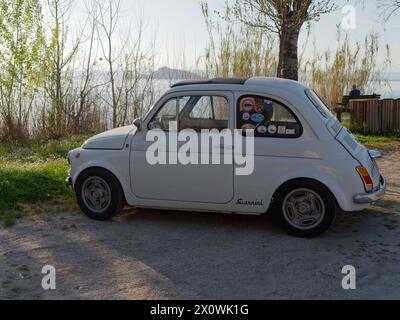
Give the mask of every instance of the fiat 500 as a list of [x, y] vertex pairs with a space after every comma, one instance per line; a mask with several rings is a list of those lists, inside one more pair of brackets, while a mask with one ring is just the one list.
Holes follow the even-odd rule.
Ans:
[[[120, 212], [125, 205], [139, 208], [260, 215], [270, 213], [290, 234], [301, 237], [314, 237], [326, 231], [332, 224], [338, 211], [350, 212], [363, 210], [383, 197], [386, 189], [386, 181], [379, 171], [375, 158], [380, 156], [379, 152], [368, 150], [333, 116], [329, 109], [313, 90], [295, 81], [269, 78], [230, 79], [199, 81], [186, 81], [177, 83], [166, 92], [143, 119], [138, 119], [130, 126], [115, 129], [96, 136], [86, 141], [82, 147], [68, 153], [68, 158], [71, 168], [67, 182], [75, 191], [80, 208], [89, 217], [98, 220], [105, 220]], [[206, 161], [214, 157], [217, 149], [223, 153], [243, 158], [243, 148], [236, 148], [239, 129], [243, 140], [253, 136], [253, 148], [244, 147], [250, 170], [239, 172], [244, 163], [236, 161]], [[183, 131], [190, 141], [191, 148], [186, 147], [189, 140], [178, 138]], [[210, 140], [205, 145], [203, 137], [206, 133]]]

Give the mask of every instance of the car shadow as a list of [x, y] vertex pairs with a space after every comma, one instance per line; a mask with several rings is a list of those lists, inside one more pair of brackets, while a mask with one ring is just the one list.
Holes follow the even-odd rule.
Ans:
[[172, 225], [183, 225], [199, 227], [204, 227], [209, 226], [218, 227], [241, 228], [245, 227], [251, 230], [267, 230], [275, 234], [282, 233], [282, 229], [274, 223], [271, 215], [245, 215], [210, 212], [198, 212], [182, 211], [168, 210], [146, 209], [131, 209], [129, 208], [124, 210], [121, 214], [114, 218], [114, 221], [125, 222], [123, 221], [135, 222], [142, 221], [160, 223]]
[[[330, 297], [343, 297], [343, 293], [339, 286], [341, 277], [340, 268], [352, 261], [354, 252], [365, 238], [364, 228], [370, 232], [382, 233], [381, 226], [369, 223], [369, 212], [351, 213], [341, 213], [333, 228], [317, 239], [302, 239], [289, 236], [279, 227], [274, 224], [270, 216], [255, 216], [167, 211], [138, 209], [126, 211], [113, 221], [131, 231], [129, 238], [120, 241], [106, 242], [123, 256], [134, 257], [172, 282], [174, 290], [186, 293], [186, 298], [217, 299], [239, 299], [296, 298]], [[320, 279], [322, 285], [312, 293], [304, 296], [304, 288], [314, 283], [314, 273], [329, 275]]]
[[[68, 298], [125, 299], [265, 299], [348, 298], [341, 288], [341, 267], [350, 264], [359, 265], [371, 263], [369, 256], [371, 252], [364, 252], [366, 244], [374, 244], [376, 250], [378, 243], [390, 244], [398, 233], [399, 219], [391, 221], [393, 228], [388, 228], [371, 218], [373, 212], [349, 213], [340, 214], [336, 223], [328, 232], [315, 239], [303, 239], [291, 237], [273, 223], [271, 216], [255, 216], [134, 209], [126, 209], [122, 214], [107, 222], [92, 221], [79, 213], [52, 223], [44, 237], [39, 225], [29, 233], [25, 233], [23, 241], [12, 241], [12, 250], [21, 253], [25, 246], [33, 244], [35, 252], [31, 252], [32, 260], [37, 264], [36, 268], [45, 264], [53, 264], [57, 270], [57, 293]], [[49, 299], [53, 297], [51, 292], [43, 293], [38, 287], [37, 296]], [[62, 224], [77, 225], [67, 230], [62, 230]], [[356, 292], [362, 296], [364, 291], [360, 290]], [[381, 254], [380, 259], [386, 258]]]

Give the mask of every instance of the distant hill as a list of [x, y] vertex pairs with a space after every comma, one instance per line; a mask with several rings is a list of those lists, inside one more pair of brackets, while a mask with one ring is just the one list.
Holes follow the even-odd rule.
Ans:
[[163, 67], [154, 72], [153, 77], [154, 79], [161, 80], [171, 80], [171, 79], [175, 80], [194, 79], [199, 78], [199, 74], [193, 73], [189, 71], [177, 69], [172, 69], [167, 67]]

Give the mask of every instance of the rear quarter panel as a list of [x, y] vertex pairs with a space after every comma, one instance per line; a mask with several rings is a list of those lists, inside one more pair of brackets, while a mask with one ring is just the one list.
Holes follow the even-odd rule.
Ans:
[[248, 210], [261, 213], [267, 210], [276, 190], [285, 183], [293, 179], [304, 178], [313, 179], [322, 183], [334, 194], [341, 209], [345, 211], [354, 211], [363, 210], [367, 206], [354, 204], [353, 199], [355, 194], [364, 192], [364, 188], [356, 170], [358, 162], [351, 157], [338, 142], [333, 139], [329, 141], [312, 140], [308, 141], [271, 141], [266, 139], [260, 147], [256, 147], [255, 164], [254, 173], [250, 176], [235, 176], [235, 188], [236, 200], [243, 199], [252, 201], [264, 199], [264, 207], [257, 207], [245, 208]]

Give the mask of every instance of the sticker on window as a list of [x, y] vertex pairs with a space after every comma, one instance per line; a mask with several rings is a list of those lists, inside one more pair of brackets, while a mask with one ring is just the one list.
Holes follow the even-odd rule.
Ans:
[[253, 114], [251, 118], [252, 121], [256, 123], [259, 123], [264, 121], [265, 119], [264, 115], [260, 114]]
[[285, 135], [286, 133], [286, 126], [279, 126], [278, 129], [278, 134], [281, 135]]
[[254, 125], [250, 124], [246, 124], [242, 126], [241, 129], [245, 131], [246, 130], [255, 130], [256, 127]]
[[263, 114], [264, 112], [264, 108], [263, 104], [259, 103], [258, 103], [254, 105], [254, 111], [259, 114]]
[[264, 108], [265, 112], [269, 112], [273, 111], [273, 102], [269, 101], [268, 101], [264, 104]]
[[268, 126], [268, 133], [272, 135], [276, 134], [277, 132], [277, 127], [275, 125], [272, 125]]
[[243, 101], [241, 103], [241, 110], [247, 112], [252, 112], [254, 108], [255, 103], [255, 99], [251, 98], [245, 98], [247, 99], [243, 99]]
[[261, 126], [257, 127], [257, 132], [261, 134], [263, 134], [267, 133], [268, 130], [266, 126]]

